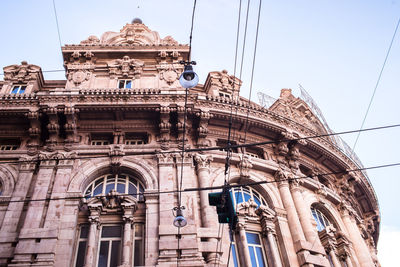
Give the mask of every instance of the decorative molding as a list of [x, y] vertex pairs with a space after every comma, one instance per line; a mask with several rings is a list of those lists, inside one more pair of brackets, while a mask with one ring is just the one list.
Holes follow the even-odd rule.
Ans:
[[18, 82], [20, 83], [38, 79], [38, 76], [40, 72], [41, 74], [41, 69], [38, 65], [28, 64], [27, 61], [23, 61], [22, 60], [21, 65], [13, 65], [7, 66], [3, 68], [4, 72], [4, 81]]
[[139, 79], [143, 69], [144, 63], [142, 60], [135, 59], [131, 59], [129, 56], [125, 55], [122, 59], [118, 59], [114, 61], [114, 63], [108, 65], [109, 73], [111, 77], [111, 78], [115, 78], [119, 76], [126, 78]]

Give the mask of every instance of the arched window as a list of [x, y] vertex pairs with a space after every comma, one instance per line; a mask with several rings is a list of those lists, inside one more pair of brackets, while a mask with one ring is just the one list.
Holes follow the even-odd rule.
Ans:
[[91, 182], [84, 190], [84, 195], [87, 200], [84, 205], [87, 205], [80, 210], [78, 222], [80, 230], [77, 234], [77, 239], [75, 257], [75, 267], [92, 266], [110, 267], [125, 266], [140, 266], [144, 265], [145, 215], [144, 211], [145, 207], [143, 200], [144, 185], [132, 175], [119, 173], [102, 175]]
[[265, 200], [257, 191], [250, 187], [238, 187], [240, 188], [236, 188], [232, 189], [234, 193], [233, 196], [235, 203], [236, 204], [240, 204], [240, 203], [249, 201], [251, 198], [257, 205], [258, 208], [261, 205], [267, 205], [266, 201]]
[[[242, 224], [237, 226], [233, 235], [231, 259], [235, 267], [240, 266], [260, 267], [277, 264], [281, 262], [275, 235], [271, 233], [275, 232], [275, 212], [270, 208], [262, 195], [253, 188], [249, 187], [232, 188], [232, 193], [233, 199], [236, 205], [236, 211]], [[268, 233], [262, 229], [269, 229]]]
[[[143, 200], [143, 196], [144, 188], [143, 184], [133, 177], [129, 175], [125, 174], [118, 174], [114, 175], [105, 175], [100, 177], [95, 180], [86, 188], [85, 193], [85, 197], [87, 198], [102, 194], [105, 195], [109, 193], [113, 189], [122, 194], [128, 194], [140, 200]], [[139, 192], [139, 197], [137, 196]]]
[[319, 232], [325, 229], [330, 223], [328, 219], [320, 210], [315, 208], [316, 207], [312, 207], [311, 209], [312, 215], [317, 224], [317, 228], [318, 232]]

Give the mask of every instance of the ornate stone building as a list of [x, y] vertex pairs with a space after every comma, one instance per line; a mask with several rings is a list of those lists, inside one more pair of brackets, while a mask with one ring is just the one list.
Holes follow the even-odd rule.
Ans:
[[[92, 36], [76, 45], [65, 45], [62, 49], [67, 80], [44, 80], [41, 67], [26, 63], [4, 67], [4, 81], [0, 81], [0, 266], [176, 266], [226, 266], [230, 254], [230, 266], [380, 266], [375, 255], [379, 231], [379, 211], [377, 199], [366, 174], [355, 170], [360, 167], [339, 148], [334, 137], [300, 138], [328, 134], [327, 129], [304, 101], [293, 96], [290, 89], [283, 89], [280, 98], [267, 109], [238, 96], [242, 82], [225, 71], [210, 72], [204, 84], [188, 90], [186, 128], [184, 128], [185, 92], [177, 80], [184, 68], [179, 62], [188, 58], [189, 47], [178, 43], [170, 36], [163, 38], [136, 19], [118, 32], [106, 32], [99, 38]], [[232, 134], [233, 153], [230, 160], [229, 183], [243, 185], [232, 189], [239, 221], [230, 242], [227, 224], [219, 228], [216, 210], [208, 205], [208, 191], [183, 191], [182, 198], [187, 225], [179, 229], [173, 226], [173, 208], [177, 206], [179, 182], [183, 170], [182, 189], [204, 188], [223, 185], [229, 120], [232, 106], [234, 111]], [[180, 154], [184, 130], [187, 153]], [[220, 148], [204, 151], [192, 151], [199, 148]], [[254, 146], [240, 146], [244, 143], [262, 143]]]

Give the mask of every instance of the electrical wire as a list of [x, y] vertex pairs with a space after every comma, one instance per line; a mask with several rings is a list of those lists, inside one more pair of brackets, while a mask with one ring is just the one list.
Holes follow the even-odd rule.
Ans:
[[[249, 182], [237, 184], [231, 184], [230, 187], [232, 188], [249, 187], [257, 185], [276, 183], [283, 181], [289, 181], [307, 179], [312, 179], [318, 176], [326, 176], [358, 172], [362, 171], [400, 166], [400, 161], [399, 162], [386, 164], [367, 167], [350, 169], [340, 171], [336, 171], [314, 174], [316, 175], [310, 175], [296, 176], [279, 181], [273, 180], [266, 180], [255, 182]], [[47, 201], [54, 200], [79, 200], [86, 199], [84, 196], [78, 196], [74, 197], [64, 197], [35, 199], [31, 199], [27, 198], [18, 200], [7, 200], [3, 199], [1, 203], [10, 203], [33, 202]], [[139, 196], [168, 194], [175, 193], [179, 193], [179, 190], [164, 190], [166, 191], [151, 192], [147, 193], [145, 192], [141, 193], [129, 194], [120, 194], [120, 196], [131, 196], [135, 197]], [[223, 189], [225, 185], [219, 185], [221, 186], [203, 187], [196, 187], [183, 189], [181, 193], [185, 193], [197, 191], [209, 191], [214, 190]], [[93, 197], [87, 198], [87, 199], [105, 197], [97, 195]]]
[[[233, 105], [234, 107], [233, 94], [235, 93], [236, 77], [236, 69], [237, 65], [238, 51], [240, 31], [241, 12], [242, 6], [242, 0], [239, 1], [238, 17], [237, 24], [236, 39], [235, 50], [234, 63], [234, 67], [232, 90], [232, 100], [230, 104], [230, 114], [228, 128], [228, 135], [227, 146], [228, 144], [225, 166], [225, 170], [224, 183], [227, 183], [226, 178], [226, 171], [229, 166], [230, 162], [229, 145], [231, 141], [231, 135], [233, 120]], [[224, 228], [222, 228], [221, 238], [220, 236], [220, 232], [221, 224], [219, 224], [219, 228], [217, 237], [216, 252], [216, 257], [214, 263], [214, 267], [215, 267], [218, 256], [218, 265], [219, 267], [220, 259], [220, 253], [218, 253], [218, 244], [219, 244], [222, 237], [223, 232]], [[239, 93], [237, 96], [236, 102], [238, 102], [239, 97]], [[228, 176], [228, 184], [229, 182], [229, 177], [231, 176]], [[237, 105], [236, 107], [236, 114], [237, 112]]]
[[[365, 128], [361, 130], [352, 130], [334, 133], [322, 134], [304, 137], [301, 137], [289, 139], [284, 139], [269, 141], [258, 142], [243, 144], [231, 145], [231, 148], [239, 148], [265, 145], [276, 144], [283, 142], [298, 141], [303, 140], [307, 140], [326, 137], [332, 136], [356, 133], [360, 131], [362, 132], [380, 130], [392, 128], [400, 127], [400, 124], [394, 124], [392, 125], [388, 125], [369, 128]], [[153, 151], [143, 152], [145, 151], [137, 152], [130, 152], [120, 156], [122, 157], [133, 156], [155, 155], [164, 154], [177, 154], [181, 152], [180, 150], [174, 150], [170, 151]], [[39, 162], [53, 159], [46, 159], [32, 158], [34, 159], [6, 161], [8, 160], [1, 161], [0, 158], [0, 164], [9, 164], [30, 163]], [[227, 147], [216, 146], [218, 147], [213, 147], [193, 148], [185, 149], [185, 152], [200, 152], [227, 149]], [[78, 157], [80, 156], [60, 159], [63, 160], [89, 159], [102, 158], [107, 158], [111, 156], [107, 155], [95, 155], [93, 156], [86, 156]]]
[[62, 61], [61, 62], [65, 61], [63, 60], [62, 47], [61, 36], [59, 26], [57, 13], [56, 9], [55, 0], [51, 1], [53, 2], [53, 8], [55, 16], [57, 31], [59, 43], [61, 54]]
[[[65, 69], [60, 69], [58, 70], [43, 70], [40, 72], [44, 73], [59, 72], [65, 72]], [[5, 74], [4, 73], [0, 73], [0, 76], [4, 76]]]
[[[365, 123], [371, 107], [374, 98], [381, 79], [382, 75], [388, 59], [393, 43], [399, 27], [400, 23], [400, 18], [399, 18], [388, 49], [382, 66], [376, 83], [370, 100], [360, 128], [360, 130], [363, 129]], [[354, 151], [359, 139], [361, 131], [357, 135], [357, 136], [351, 151], [351, 158], [353, 155]]]
[[[182, 194], [183, 176], [184, 166], [185, 146], [186, 130], [187, 110], [188, 92], [188, 88], [185, 88], [185, 94], [184, 111], [183, 132], [182, 136], [181, 167], [181, 173], [179, 185], [178, 202], [178, 210], [180, 211], [182, 207]], [[192, 47], [192, 40], [194, 21], [195, 12], [196, 4], [197, 0], [194, 0], [193, 7], [191, 23], [191, 27], [189, 39], [189, 47], [188, 60], [188, 64], [190, 64], [191, 55]], [[181, 227], [178, 227], [178, 232], [177, 251], [178, 255], [177, 256], [177, 266], [179, 266], [179, 261], [181, 257], [180, 243], [181, 235]]]

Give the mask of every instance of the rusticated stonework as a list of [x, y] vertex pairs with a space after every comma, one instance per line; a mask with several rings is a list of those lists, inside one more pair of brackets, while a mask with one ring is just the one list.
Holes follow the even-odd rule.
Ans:
[[[225, 70], [210, 72], [204, 82], [189, 90], [185, 109], [185, 91], [177, 81], [183, 70], [180, 60], [188, 60], [189, 47], [179, 43], [170, 36], [162, 38], [136, 18], [117, 32], [106, 32], [100, 38], [92, 36], [76, 45], [67, 45], [62, 48], [66, 73], [66, 81], [44, 81], [41, 68], [26, 62], [4, 67], [4, 81], [0, 81], [0, 209], [0, 266], [86, 266], [200, 266], [226, 266], [229, 257], [239, 266], [369, 266], [380, 266], [376, 256], [380, 219], [377, 200], [371, 185], [362, 172], [349, 172], [359, 167], [327, 137], [307, 139], [307, 136], [323, 135], [329, 132], [303, 100], [293, 96], [290, 89], [282, 89], [280, 98], [267, 110], [239, 96], [242, 82]], [[219, 228], [216, 210], [209, 205], [208, 193], [221, 191], [212, 187], [224, 186], [225, 180], [233, 186], [231, 190], [238, 218], [237, 227], [232, 233], [232, 250], [229, 254], [230, 236], [227, 224]], [[173, 224], [179, 196], [187, 225], [179, 230]], [[231, 154], [229, 168], [225, 169], [228, 141], [228, 127], [232, 115]], [[185, 135], [185, 149], [196, 149], [181, 155]], [[245, 140], [259, 145], [244, 145]]]

